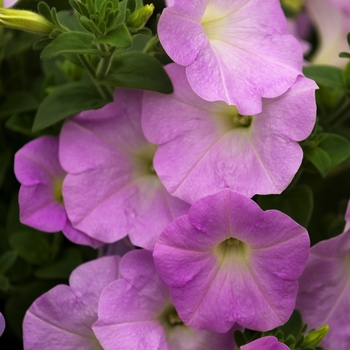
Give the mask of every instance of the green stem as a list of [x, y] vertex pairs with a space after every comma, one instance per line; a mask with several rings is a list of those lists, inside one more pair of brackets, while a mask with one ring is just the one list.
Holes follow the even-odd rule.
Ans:
[[101, 57], [101, 58], [98, 64], [96, 72], [96, 78], [99, 80], [104, 78], [108, 73], [111, 67], [112, 62], [116, 51], [116, 48], [112, 48], [109, 52], [108, 48], [103, 45], [100, 45], [100, 47], [101, 51], [105, 53], [110, 53], [104, 57]]
[[84, 55], [80, 54], [78, 56], [80, 61], [87, 71], [96, 88], [104, 100], [109, 101], [113, 98], [113, 93], [107, 86], [101, 85], [100, 85], [96, 79], [95, 74], [95, 69], [93, 65], [91, 63]]

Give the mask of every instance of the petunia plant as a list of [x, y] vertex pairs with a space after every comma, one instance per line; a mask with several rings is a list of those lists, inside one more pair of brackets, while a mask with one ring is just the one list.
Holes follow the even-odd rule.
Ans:
[[350, 348], [349, 288], [350, 272], [350, 122], [349, 3], [345, 0], [49, 0], [0, 0], [0, 348], [34, 350], [119, 350], [329, 350]]

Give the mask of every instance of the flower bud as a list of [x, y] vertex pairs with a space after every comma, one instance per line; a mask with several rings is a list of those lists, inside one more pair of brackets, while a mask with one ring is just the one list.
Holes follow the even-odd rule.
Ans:
[[327, 334], [329, 330], [329, 326], [327, 325], [325, 325], [323, 326], [317, 330], [312, 331], [306, 335], [303, 345], [305, 346], [312, 347], [317, 346]]
[[2, 25], [13, 28], [42, 34], [50, 34], [55, 27], [48, 21], [40, 15], [30, 11], [11, 9], [4, 8], [0, 8], [0, 25]]
[[125, 24], [129, 27], [136, 28], [140, 29], [143, 28], [146, 23], [153, 13], [154, 9], [154, 5], [153, 4], [149, 4], [144, 6], [140, 9], [136, 11], [129, 17], [127, 23]]

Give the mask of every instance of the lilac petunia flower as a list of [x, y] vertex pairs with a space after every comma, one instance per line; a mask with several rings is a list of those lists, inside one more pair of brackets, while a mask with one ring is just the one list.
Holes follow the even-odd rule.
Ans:
[[5, 325], [6, 325], [4, 317], [0, 311], [0, 336], [2, 335], [5, 329]]
[[288, 346], [284, 344], [279, 342], [277, 338], [273, 336], [266, 336], [264, 337], [256, 340], [245, 345], [240, 348], [242, 350], [289, 350]]
[[290, 182], [300, 166], [303, 156], [302, 150], [297, 141], [303, 140], [311, 133], [316, 116], [315, 90], [317, 86], [314, 81], [300, 76], [294, 85], [281, 97], [274, 99], [264, 99], [263, 104], [263, 112], [254, 116], [241, 116], [235, 106], [230, 106], [223, 102], [208, 102], [194, 94], [187, 82], [184, 68], [172, 63], [166, 69], [173, 82], [174, 92], [171, 96], [145, 92], [144, 96], [142, 121], [145, 134], [150, 141], [159, 145], [154, 161], [154, 166], [162, 182], [171, 194], [191, 203], [198, 199], [227, 187], [250, 197], [256, 194], [277, 194], [282, 192]]
[[142, 133], [141, 124], [141, 111], [142, 91], [118, 89], [115, 95], [115, 101], [98, 110], [83, 112], [68, 120], [63, 126], [60, 137], [60, 159], [63, 167], [68, 173], [63, 185], [63, 192], [68, 215], [74, 226], [96, 239], [109, 243], [114, 242], [128, 235], [133, 245], [152, 250], [160, 233], [172, 220], [188, 211], [188, 204], [168, 194], [155, 173], [152, 162], [156, 146], [148, 142]]
[[294, 83], [301, 70], [303, 60], [301, 47], [293, 36], [286, 34], [286, 20], [278, 0], [175, 0], [173, 5], [164, 9], [159, 21], [158, 30], [159, 38], [166, 52], [179, 65], [186, 66], [186, 75], [193, 90], [202, 98], [209, 101], [221, 100], [231, 105], [235, 104], [241, 114], [253, 114], [260, 113], [262, 108], [261, 97], [273, 98], [281, 95]]
[[348, 350], [350, 347], [350, 229], [340, 235], [318, 243], [311, 248], [310, 255], [304, 272], [299, 280], [300, 284], [296, 306], [297, 309], [301, 312], [304, 322], [308, 324], [309, 328], [318, 328], [327, 324], [329, 325], [329, 332], [323, 339], [320, 345], [327, 349]]
[[97, 315], [98, 301], [103, 288], [113, 281], [117, 279], [119, 275], [118, 271], [120, 258], [116, 256], [104, 257], [84, 264], [75, 269], [72, 273], [69, 280], [70, 286], [62, 285], [58, 285], [37, 299], [28, 310], [23, 321], [24, 350], [38, 350], [42, 349], [59, 350], [74, 350], [78, 349], [91, 350], [102, 350], [91, 328], [93, 324], [97, 319]]
[[192, 205], [188, 215], [177, 219], [162, 233], [154, 251], [155, 264], [160, 275], [169, 286], [173, 302], [181, 318], [188, 326], [220, 332], [227, 332], [235, 322], [245, 328], [263, 331], [269, 330], [285, 323], [293, 312], [298, 288], [297, 279], [303, 272], [309, 252], [309, 238], [306, 230], [286, 215], [276, 210], [263, 211], [251, 200], [227, 188], [214, 195], [203, 198]]
[[97, 247], [103, 243], [91, 238], [73, 227], [67, 216], [64, 205], [64, 200], [62, 196], [62, 184], [66, 174], [59, 163], [58, 154], [58, 137], [50, 136], [42, 136], [28, 143], [19, 150], [15, 156], [14, 169], [16, 177], [21, 184], [19, 195], [20, 219], [22, 223], [42, 231], [49, 232], [57, 232], [62, 230], [66, 237], [75, 243]]
[[120, 279], [107, 286], [101, 294], [98, 313], [98, 320], [93, 327], [96, 336], [104, 350], [112, 350], [116, 349], [131, 350], [137, 349], [148, 350], [211, 350], [230, 350], [234, 347], [232, 331], [225, 334], [218, 334], [208, 331], [192, 329], [183, 324], [170, 300], [169, 288], [164, 283], [156, 271], [151, 252], [144, 250], [138, 250], [127, 253], [122, 259], [120, 265]]

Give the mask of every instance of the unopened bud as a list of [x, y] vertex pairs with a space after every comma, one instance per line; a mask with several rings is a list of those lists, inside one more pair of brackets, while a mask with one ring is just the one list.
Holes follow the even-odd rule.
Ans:
[[11, 9], [4, 8], [0, 8], [0, 25], [2, 25], [13, 28], [41, 34], [50, 34], [55, 27], [48, 21], [40, 15], [30, 11]]
[[126, 24], [129, 27], [136, 28], [140, 29], [143, 28], [146, 23], [153, 13], [154, 9], [154, 5], [153, 4], [149, 4], [144, 6], [140, 9], [131, 14]]
[[318, 345], [327, 334], [329, 330], [329, 326], [327, 325], [325, 325], [323, 326], [317, 330], [312, 331], [306, 335], [304, 341], [303, 345], [310, 347], [314, 347]]

